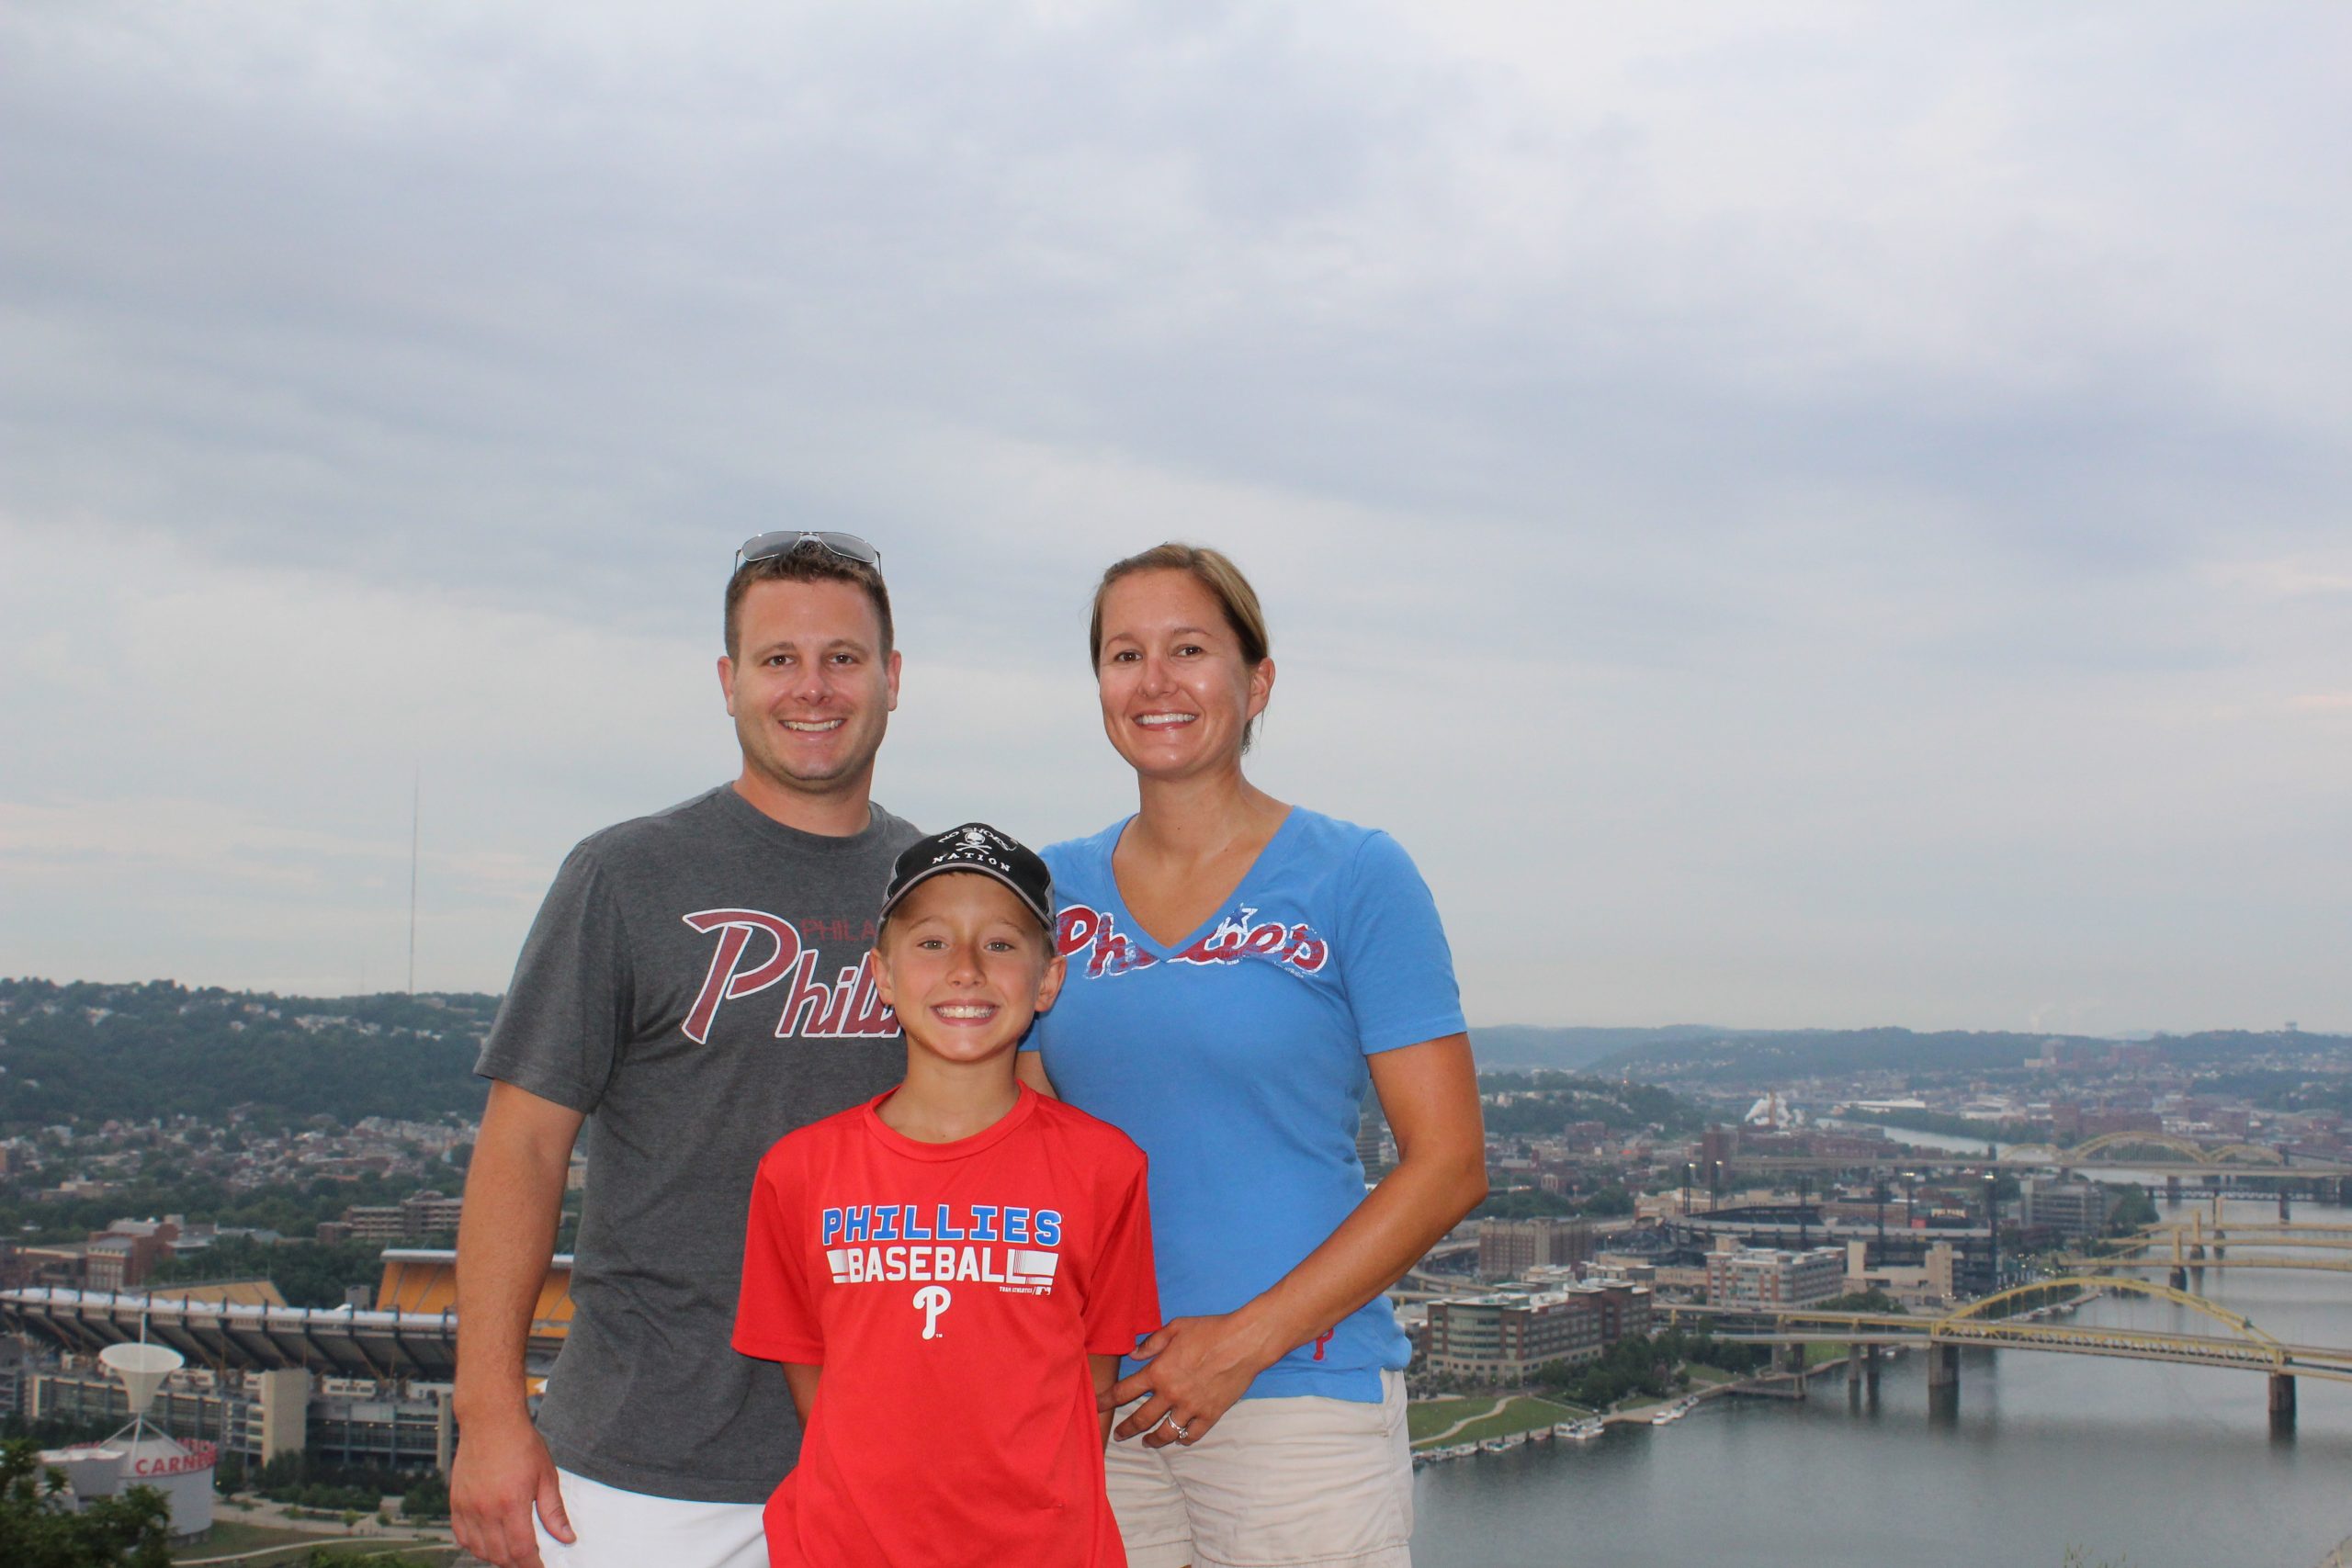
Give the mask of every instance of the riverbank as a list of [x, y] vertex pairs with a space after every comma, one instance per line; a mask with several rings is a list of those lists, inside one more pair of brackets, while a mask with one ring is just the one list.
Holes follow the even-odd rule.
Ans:
[[1660, 1411], [1679, 1405], [1687, 1409], [1709, 1400], [1762, 1388], [1775, 1380], [1769, 1374], [1748, 1379], [1735, 1378], [1717, 1370], [1693, 1368], [1690, 1387], [1671, 1396], [1622, 1402], [1603, 1412], [1521, 1392], [1474, 1396], [1451, 1396], [1412, 1402], [1408, 1408], [1408, 1433], [1413, 1451], [1423, 1452], [1491, 1438], [1548, 1433], [1558, 1423], [1597, 1419], [1603, 1425], [1652, 1425]]

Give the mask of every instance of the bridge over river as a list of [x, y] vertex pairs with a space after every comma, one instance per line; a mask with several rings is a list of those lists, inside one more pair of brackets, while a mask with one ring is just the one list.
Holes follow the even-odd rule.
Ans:
[[2186, 1221], [2161, 1223], [2144, 1227], [2128, 1237], [2100, 1244], [2098, 1250], [2068, 1259], [2069, 1265], [2088, 1273], [2142, 1269], [2168, 1271], [2173, 1289], [2190, 1290], [2208, 1269], [2273, 1269], [2352, 1273], [2352, 1225], [2242, 1223], [2208, 1224], [2202, 1211], [2193, 1211]]
[[[1878, 1349], [1916, 1345], [1926, 1349], [1930, 1393], [1956, 1394], [1962, 1347], [2103, 1357], [2255, 1371], [2268, 1377], [2273, 1427], [2292, 1427], [2296, 1379], [2309, 1377], [2352, 1383], [2352, 1348], [2283, 1343], [2236, 1313], [2186, 1291], [2119, 1274], [2078, 1273], [2039, 1280], [1979, 1299], [1938, 1316], [1828, 1312], [1801, 1308], [1661, 1304], [1655, 1310], [1670, 1323], [1705, 1328], [1723, 1340], [1781, 1346], [1840, 1345], [1849, 1347], [1849, 1370], [1862, 1379], [1875, 1379]], [[2142, 1296], [2184, 1307], [2213, 1325], [2214, 1333], [2192, 1333], [2045, 1321], [2043, 1316], [2102, 1293]]]
[[[2178, 1202], [2193, 1183], [2199, 1196], [2231, 1194], [2278, 1199], [2282, 1219], [2288, 1217], [2290, 1196], [2299, 1193], [2325, 1202], [2352, 1203], [2352, 1164], [2293, 1155], [2277, 1148], [2246, 1143], [2204, 1144], [2169, 1134], [2139, 1132], [2105, 1134], [2065, 1148], [2046, 1145], [2010, 1145], [1991, 1155], [1964, 1149], [1891, 1148], [1883, 1154], [1828, 1156], [1733, 1153], [1714, 1162], [1717, 1168], [1768, 1175], [1868, 1170], [1883, 1172], [1950, 1170], [2105, 1174], [2162, 1179], [2165, 1199]], [[1889, 1129], [1897, 1140], [1902, 1129]]]

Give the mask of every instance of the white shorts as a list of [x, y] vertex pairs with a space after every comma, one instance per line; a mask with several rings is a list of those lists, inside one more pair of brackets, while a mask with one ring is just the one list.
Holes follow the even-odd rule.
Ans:
[[1112, 1442], [1106, 1461], [1109, 1494], [1132, 1568], [1409, 1568], [1409, 1540], [1413, 1525], [1412, 1476], [1402, 1375], [1383, 1371], [1384, 1400], [1374, 1404], [1310, 1395], [1238, 1401], [1198, 1442], [1148, 1449], [1140, 1438]]
[[625, 1491], [559, 1469], [560, 1490], [576, 1540], [568, 1546], [553, 1539], [534, 1516], [535, 1531], [544, 1568], [766, 1568], [769, 1562], [763, 1529], [763, 1505], [693, 1502]]

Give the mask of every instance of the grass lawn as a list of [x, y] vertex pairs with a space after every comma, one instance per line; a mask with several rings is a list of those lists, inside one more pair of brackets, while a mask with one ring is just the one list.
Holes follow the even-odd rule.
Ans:
[[1408, 1410], [1408, 1436], [1411, 1440], [1419, 1441], [1431, 1437], [1460, 1420], [1476, 1414], [1498, 1410], [1500, 1401], [1494, 1397], [1456, 1397], [1411, 1402]]
[[1512, 1397], [1498, 1413], [1471, 1424], [1446, 1440], [1449, 1444], [1473, 1442], [1487, 1438], [1546, 1427], [1559, 1421], [1579, 1418], [1587, 1413], [1580, 1408], [1528, 1396]]
[[254, 1568], [276, 1568], [286, 1563], [300, 1563], [313, 1548], [325, 1547], [339, 1560], [356, 1562], [365, 1557], [399, 1553], [417, 1562], [441, 1565], [454, 1558], [454, 1551], [446, 1541], [408, 1544], [388, 1538], [345, 1538], [217, 1519], [211, 1529], [197, 1541], [172, 1549], [174, 1562], [208, 1559], [278, 1548], [277, 1551], [243, 1560]]
[[[266, 1550], [256, 1555], [239, 1558], [235, 1563], [222, 1568], [308, 1568], [313, 1552], [323, 1552], [325, 1562], [358, 1567], [367, 1562], [387, 1563], [393, 1561], [432, 1568], [447, 1568], [457, 1561], [456, 1549], [447, 1542], [404, 1543], [379, 1538], [359, 1540], [323, 1538], [300, 1544]], [[204, 1549], [174, 1556], [174, 1562], [200, 1561], [212, 1554]]]
[[272, 1545], [315, 1542], [321, 1538], [312, 1534], [220, 1518], [216, 1513], [215, 1522], [205, 1535], [193, 1543], [173, 1549], [174, 1558], [219, 1556], [251, 1551]]
[[1685, 1368], [1694, 1388], [1724, 1384], [1738, 1381], [1737, 1375], [1716, 1368], [1692, 1363]]

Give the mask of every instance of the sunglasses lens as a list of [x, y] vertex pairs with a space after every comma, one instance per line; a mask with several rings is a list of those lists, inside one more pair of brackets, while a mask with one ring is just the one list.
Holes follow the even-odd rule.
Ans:
[[808, 536], [833, 553], [861, 563], [871, 565], [878, 564], [880, 551], [873, 545], [854, 535], [839, 532], [817, 532]]
[[738, 550], [739, 562], [755, 561], [783, 554], [794, 547], [806, 536], [800, 530], [783, 530], [764, 533], [745, 540]]
[[745, 540], [737, 552], [737, 566], [788, 554], [805, 543], [814, 543], [831, 553], [862, 564], [877, 565], [880, 558], [878, 548], [856, 536], [840, 532], [787, 529], [764, 533]]

